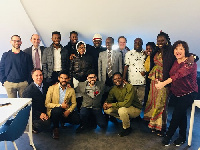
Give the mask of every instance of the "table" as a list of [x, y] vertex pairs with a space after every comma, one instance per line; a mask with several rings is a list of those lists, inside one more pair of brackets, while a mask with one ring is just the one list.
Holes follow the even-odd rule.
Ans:
[[[27, 105], [30, 105], [32, 102], [32, 98], [0, 98], [0, 103], [9, 103], [7, 102], [11, 103], [11, 105], [3, 106], [0, 107], [0, 126], [4, 124], [7, 120], [13, 116], [23, 108]], [[36, 149], [33, 142], [32, 131], [32, 107], [31, 109], [28, 123], [29, 127], [27, 132], [24, 133], [27, 133], [29, 137], [30, 144], [33, 148], [35, 150], [36, 150]]]

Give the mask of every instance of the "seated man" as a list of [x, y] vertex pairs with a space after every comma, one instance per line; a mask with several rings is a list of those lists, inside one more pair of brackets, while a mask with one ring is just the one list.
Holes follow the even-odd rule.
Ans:
[[[140, 115], [141, 110], [142, 106], [139, 101], [135, 89], [134, 91], [134, 87], [131, 84], [127, 83], [123, 83], [122, 75], [120, 72], [116, 72], [115, 74], [114, 72], [113, 79], [114, 86], [110, 91], [108, 97], [103, 106], [104, 112], [121, 120], [122, 120], [123, 129], [122, 130], [118, 135], [122, 137], [125, 136], [131, 133], [130, 120], [130, 118], [134, 118]], [[115, 99], [117, 102], [112, 103]]]
[[38, 68], [36, 68], [31, 71], [33, 82], [24, 90], [23, 95], [22, 93], [23, 98], [32, 98], [32, 115], [33, 129], [33, 133], [37, 133], [49, 127], [50, 127], [50, 122], [48, 117], [46, 113], [46, 109], [45, 104], [46, 93], [48, 88], [43, 82], [43, 76], [42, 71]]
[[[91, 121], [95, 120], [98, 126], [105, 129], [107, 127], [107, 123], [104, 116], [102, 112], [102, 106], [101, 101], [105, 86], [103, 82], [101, 81], [96, 81], [97, 79], [97, 77], [95, 73], [95, 70], [89, 70], [87, 74], [87, 81], [83, 82], [79, 82], [79, 84], [77, 88], [76, 87], [76, 92], [81, 94], [80, 95], [84, 98], [83, 99], [80, 112], [81, 124], [77, 129], [76, 132], [78, 133], [86, 129], [92, 125], [88, 123]], [[96, 123], [95, 126], [96, 128]], [[93, 120], [90, 120], [91, 119]]]
[[70, 79], [68, 74], [66, 72], [62, 71], [60, 73], [59, 71], [58, 77], [59, 83], [51, 86], [49, 88], [46, 97], [45, 105], [47, 108], [47, 113], [53, 123], [53, 138], [55, 139], [59, 139], [59, 129], [58, 131], [59, 126], [59, 122], [63, 123], [66, 122], [73, 124], [79, 124], [80, 120], [79, 116], [77, 111], [74, 110], [77, 104], [76, 102], [76, 98], [74, 89], [72, 88], [67, 87], [67, 83], [68, 84]]

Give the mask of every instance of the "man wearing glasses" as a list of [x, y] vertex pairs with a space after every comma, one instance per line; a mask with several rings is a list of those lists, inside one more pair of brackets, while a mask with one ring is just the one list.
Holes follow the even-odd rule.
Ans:
[[17, 98], [17, 92], [19, 95], [19, 97], [22, 97], [22, 94], [24, 90], [28, 85], [28, 82], [31, 82], [31, 70], [33, 69], [32, 60], [30, 56], [24, 52], [20, 50], [20, 47], [22, 43], [21, 39], [19, 35], [13, 35], [10, 42], [12, 45], [12, 49], [7, 52], [5, 52], [2, 56], [0, 64], [0, 81], [5, 88], [7, 92], [8, 96], [8, 98]]

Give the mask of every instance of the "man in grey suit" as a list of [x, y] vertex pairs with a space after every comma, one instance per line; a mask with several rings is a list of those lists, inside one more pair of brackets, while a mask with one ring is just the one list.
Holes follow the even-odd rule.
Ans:
[[[113, 85], [112, 80], [112, 76], [115, 72], [119, 72], [122, 73], [122, 54], [118, 51], [112, 50], [112, 46], [114, 45], [114, 39], [112, 37], [108, 37], [106, 40], [106, 44], [107, 50], [102, 52], [100, 52], [98, 62], [98, 75], [99, 81], [103, 81], [107, 86], [111, 87]], [[109, 60], [109, 54], [111, 57], [110, 63]]]
[[[33, 67], [35, 68], [39, 68], [42, 69], [42, 61], [41, 61], [42, 59], [43, 51], [45, 48], [44, 46], [40, 46], [40, 40], [41, 42], [40, 37], [38, 34], [34, 34], [32, 35], [30, 40], [33, 45], [30, 47], [25, 49], [24, 52], [30, 55], [32, 59], [33, 63]], [[36, 50], [39, 55], [39, 57], [38, 61], [39, 59], [39, 66], [36, 66], [36, 60], [37, 62], [36, 54]]]

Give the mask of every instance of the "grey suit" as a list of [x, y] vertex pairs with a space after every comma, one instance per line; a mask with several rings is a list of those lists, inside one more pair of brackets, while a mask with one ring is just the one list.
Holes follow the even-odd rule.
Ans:
[[[99, 81], [103, 81], [105, 84], [106, 79], [107, 67], [108, 56], [107, 55], [107, 51], [104, 51], [99, 54], [98, 63], [98, 75]], [[112, 51], [112, 71], [113, 73], [118, 72], [122, 73], [122, 55], [119, 51], [113, 50]]]
[[[31, 56], [32, 59], [32, 46], [28, 48], [27, 48], [24, 50], [23, 51]], [[42, 46], [40, 46], [41, 54], [41, 58], [42, 58], [43, 52], [46, 47]], [[42, 59], [40, 60], [42, 61]], [[40, 63], [42, 64], [42, 62]], [[34, 68], [34, 65], [33, 66]]]

